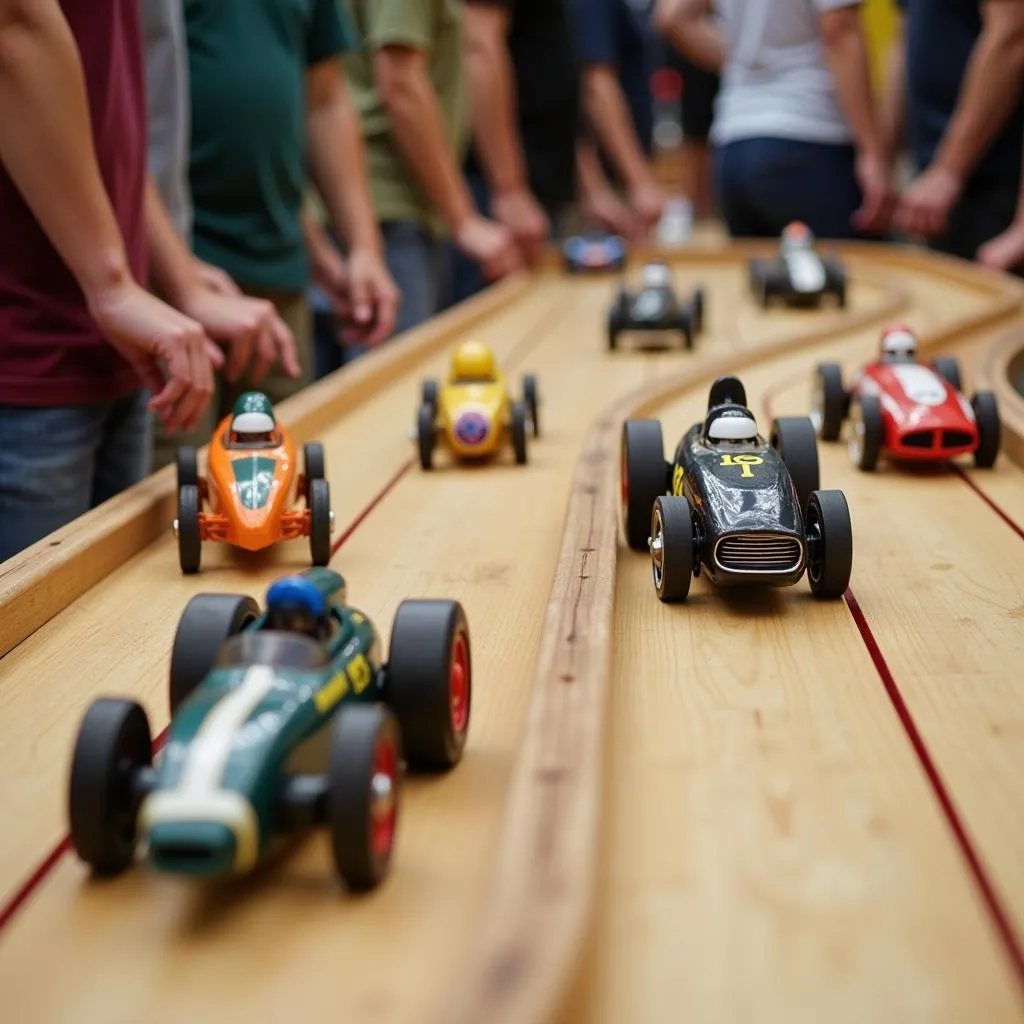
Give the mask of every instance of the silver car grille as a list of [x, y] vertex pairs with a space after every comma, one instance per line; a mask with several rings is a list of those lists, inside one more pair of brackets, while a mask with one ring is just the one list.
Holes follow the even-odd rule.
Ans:
[[726, 571], [749, 573], [785, 573], [795, 571], [801, 567], [803, 556], [802, 546], [796, 537], [767, 533], [743, 533], [720, 538], [714, 546], [714, 561], [719, 568]]

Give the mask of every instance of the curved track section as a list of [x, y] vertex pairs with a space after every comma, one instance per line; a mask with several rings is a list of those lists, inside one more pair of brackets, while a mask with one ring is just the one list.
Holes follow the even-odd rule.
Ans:
[[[272, 565], [212, 555], [200, 580], [181, 578], [162, 510], [171, 481], [154, 478], [116, 508], [117, 531], [97, 517], [67, 530], [55, 552], [32, 551], [0, 584], [4, 628], [0, 674], [0, 764], [6, 840], [0, 846], [0, 1017], [22, 1021], [418, 1020], [431, 1008], [447, 1021], [633, 1020], [861, 1020], [869, 1014], [899, 1021], [1020, 1020], [1018, 943], [1024, 909], [1019, 656], [1022, 648], [1024, 477], [1006, 457], [989, 473], [859, 476], [838, 449], [822, 450], [823, 480], [848, 491], [857, 539], [853, 587], [845, 605], [818, 606], [801, 592], [731, 600], [698, 584], [684, 610], [657, 603], [644, 558], [616, 551], [617, 430], [624, 414], [658, 414], [670, 438], [700, 414], [713, 375], [738, 368], [764, 414], [806, 411], [810, 362], [829, 352], [851, 367], [873, 351], [880, 322], [899, 314], [973, 366], [1012, 317], [1020, 298], [1011, 284], [958, 264], [887, 250], [851, 248], [851, 311], [760, 314], [746, 298], [741, 256], [728, 248], [678, 260], [679, 286], [707, 285], [709, 330], [693, 353], [604, 353], [601, 332], [613, 282], [543, 275], [533, 284], [513, 284], [319, 387], [286, 410], [300, 437], [322, 437], [341, 531], [336, 563], [354, 601], [385, 626], [404, 596], [459, 596], [470, 614], [478, 691], [468, 757], [451, 778], [409, 785], [393, 879], [368, 900], [338, 897], [321, 840], [309, 841], [260, 879], [209, 891], [140, 873], [110, 885], [93, 884], [61, 845], [68, 750], [84, 705], [100, 692], [137, 696], [162, 729], [169, 641], [181, 606], [198, 589], [239, 589], [260, 596], [268, 581], [303, 557], [284, 550]], [[546, 436], [531, 447], [531, 466], [423, 474], [412, 466], [408, 435], [421, 375], [442, 372], [448, 346], [473, 329], [486, 336], [511, 371], [539, 374]], [[118, 542], [134, 554], [112, 570]]]

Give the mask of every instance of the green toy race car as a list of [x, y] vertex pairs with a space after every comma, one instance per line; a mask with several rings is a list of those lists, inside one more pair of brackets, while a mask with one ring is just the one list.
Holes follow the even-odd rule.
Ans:
[[70, 838], [77, 855], [99, 875], [118, 875], [130, 867], [139, 848], [157, 871], [208, 878], [247, 874], [302, 830], [324, 826], [330, 834], [335, 871], [351, 891], [373, 890], [388, 874], [398, 817], [403, 767], [448, 770], [462, 759], [469, 724], [472, 684], [469, 629], [462, 605], [450, 600], [406, 600], [399, 606], [393, 624], [387, 663], [381, 661], [378, 631], [362, 613], [345, 605], [345, 580], [331, 569], [315, 568], [272, 584], [264, 613], [250, 596], [202, 593], [192, 598], [179, 621], [171, 657], [169, 688], [171, 724], [162, 754], [154, 765], [150, 727], [144, 707], [132, 700], [96, 699], [83, 718], [74, 750], [69, 787]]

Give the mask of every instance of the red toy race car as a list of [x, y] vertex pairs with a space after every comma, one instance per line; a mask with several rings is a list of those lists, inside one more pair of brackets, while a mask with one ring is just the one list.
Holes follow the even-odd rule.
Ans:
[[883, 453], [897, 460], [929, 461], [948, 460], [972, 453], [976, 467], [992, 468], [999, 450], [1001, 427], [995, 395], [988, 391], [977, 391], [969, 402], [962, 392], [959, 365], [954, 358], [941, 357], [928, 364], [918, 361], [916, 335], [905, 326], [894, 326], [882, 333], [879, 359], [861, 369], [848, 390], [843, 386], [841, 369], [837, 363], [821, 363], [816, 370], [811, 418], [822, 441], [837, 441], [844, 419], [851, 420], [848, 448], [851, 460], [862, 470], [872, 471]]

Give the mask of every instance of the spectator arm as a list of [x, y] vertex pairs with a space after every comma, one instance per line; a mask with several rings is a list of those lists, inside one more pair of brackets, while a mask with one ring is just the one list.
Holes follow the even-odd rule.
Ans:
[[721, 31], [712, 19], [708, 0], [658, 0], [653, 15], [654, 24], [659, 34], [696, 65], [714, 73], [720, 73], [725, 61], [725, 42]]
[[596, 137], [602, 148], [618, 171], [628, 188], [637, 189], [653, 185], [653, 178], [636, 134], [629, 109], [613, 66], [604, 63], [587, 65], [584, 69], [583, 77], [586, 112]]
[[81, 60], [74, 37], [57, 0], [0, 0], [0, 159], [41, 226], [77, 280], [90, 303], [102, 293], [132, 279], [123, 239], [101, 176], [91, 134], [91, 121]]

